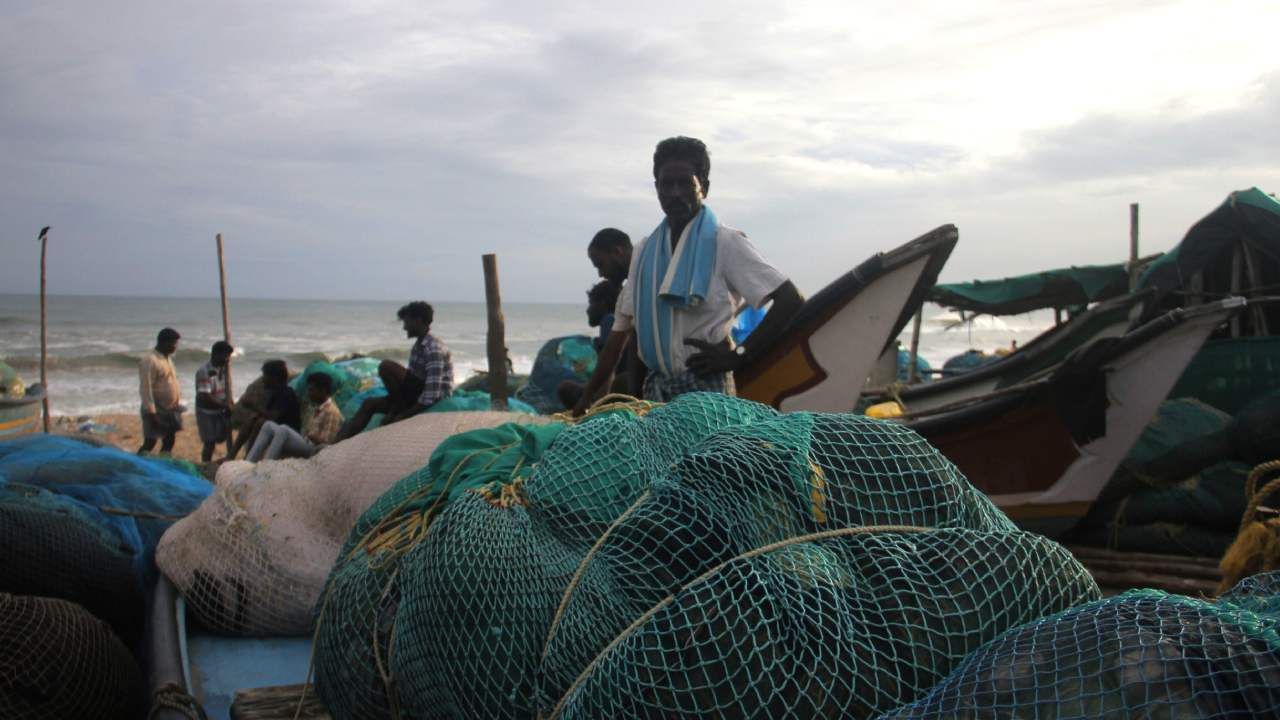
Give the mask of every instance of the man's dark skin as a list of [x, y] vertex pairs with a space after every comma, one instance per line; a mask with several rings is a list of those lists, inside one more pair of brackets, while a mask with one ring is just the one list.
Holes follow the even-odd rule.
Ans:
[[[155, 350], [169, 358], [176, 352], [179, 342], [178, 338], [157, 342]], [[176, 441], [176, 433], [170, 433], [164, 436], [161, 446], [161, 453], [171, 453]], [[141, 455], [152, 452], [156, 444], [156, 438], [145, 438], [137, 453]], [[149, 416], [154, 422], [156, 413]]]
[[[234, 458], [239, 452], [257, 433], [263, 423], [267, 420], [279, 422], [281, 418], [279, 413], [271, 410], [268, 403], [268, 407], [256, 407], [242, 403], [239, 407], [247, 407], [254, 411], [255, 417], [249, 425], [241, 430], [239, 435], [227, 455], [228, 459]], [[288, 382], [284, 382], [273, 376], [263, 374], [263, 386], [267, 393], [269, 398], [286, 386]]]
[[631, 248], [623, 246], [608, 248], [592, 247], [588, 246], [588, 258], [597, 271], [599, 277], [612, 281], [620, 286], [626, 280], [629, 270], [631, 259]]
[[[208, 393], [198, 393], [196, 397], [196, 408], [229, 410], [228, 404], [214, 400]], [[224, 372], [230, 360], [230, 353], [225, 352], [211, 353], [211, 364]], [[210, 442], [204, 442], [202, 448], [201, 458], [203, 463], [211, 462], [216, 443]]]
[[[789, 279], [765, 298], [773, 305], [761, 323], [744, 343], [745, 353], [741, 355], [735, 352], [727, 341], [717, 344], [690, 338], [685, 339], [685, 344], [697, 348], [698, 352], [689, 357], [686, 368], [700, 376], [736, 371], [749, 359], [774, 341], [802, 305], [803, 298]], [[681, 159], [671, 159], [659, 166], [655, 181], [655, 187], [660, 205], [666, 217], [673, 250], [677, 245], [681, 234], [688, 223], [698, 214], [709, 191], [709, 178], [699, 177], [692, 163]], [[611, 333], [598, 361], [598, 366], [607, 366], [609, 380], [626, 343], [635, 335], [633, 330]], [[602, 385], [594, 374], [573, 413], [579, 415], [589, 408]]]
[[[383, 422], [384, 426], [418, 414], [427, 408], [416, 400], [421, 391], [421, 381], [407, 372], [402, 379], [398, 377], [388, 378], [382, 365], [379, 370], [380, 376], [389, 392], [389, 396], [394, 404], [407, 393], [403, 390], [396, 392], [397, 386], [406, 383], [410, 384], [409, 391], [413, 392], [415, 400], [398, 408], [393, 404], [389, 410]], [[402, 325], [407, 337], [416, 341], [427, 335], [431, 326], [421, 318], [408, 314], [402, 321]]]

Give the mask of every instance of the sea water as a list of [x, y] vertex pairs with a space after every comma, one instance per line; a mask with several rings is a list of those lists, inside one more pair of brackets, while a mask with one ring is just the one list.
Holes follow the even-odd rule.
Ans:
[[[207, 360], [211, 344], [222, 337], [221, 308], [218, 299], [72, 296], [48, 297], [48, 374], [52, 413], [77, 416], [138, 410], [137, 358], [153, 346], [157, 331], [169, 325], [183, 335], [175, 360], [186, 404], [194, 404], [194, 371]], [[401, 302], [375, 301], [233, 299], [229, 305], [235, 354], [232, 377], [238, 389], [258, 374], [262, 362], [279, 357], [299, 371], [310, 361], [360, 354], [406, 362], [412, 340], [406, 337], [395, 314]], [[935, 367], [972, 346], [986, 351], [1028, 341], [1052, 324], [1052, 315], [1041, 313], [955, 324], [942, 308], [926, 306], [920, 353]], [[586, 322], [585, 307], [577, 304], [505, 303], [503, 309], [508, 353], [516, 371], [527, 374], [540, 347], [550, 338], [574, 334], [595, 335]], [[436, 303], [432, 332], [450, 347], [457, 382], [486, 367], [486, 311], [483, 303]], [[30, 383], [39, 380], [39, 304], [34, 295], [0, 295], [0, 356]], [[910, 345], [910, 324], [900, 337], [904, 348]]]

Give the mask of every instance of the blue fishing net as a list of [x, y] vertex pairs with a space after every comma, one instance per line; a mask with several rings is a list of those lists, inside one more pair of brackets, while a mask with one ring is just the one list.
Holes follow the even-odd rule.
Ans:
[[0, 490], [15, 485], [35, 487], [74, 501], [81, 513], [99, 529], [110, 533], [133, 557], [134, 568], [140, 581], [154, 572], [154, 549], [162, 534], [176, 520], [191, 512], [210, 494], [212, 487], [208, 481], [170, 462], [137, 456], [114, 448], [98, 447], [71, 438], [43, 435], [35, 435], [0, 443]]

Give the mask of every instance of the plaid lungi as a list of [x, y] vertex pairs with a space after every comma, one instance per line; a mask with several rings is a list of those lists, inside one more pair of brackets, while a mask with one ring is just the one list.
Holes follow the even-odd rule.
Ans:
[[644, 399], [656, 402], [668, 402], [685, 393], [702, 391], [719, 393], [731, 396], [737, 395], [732, 373], [725, 373], [702, 377], [696, 375], [691, 371], [686, 371], [674, 376], [665, 376], [651, 371], [645, 379], [643, 390]]

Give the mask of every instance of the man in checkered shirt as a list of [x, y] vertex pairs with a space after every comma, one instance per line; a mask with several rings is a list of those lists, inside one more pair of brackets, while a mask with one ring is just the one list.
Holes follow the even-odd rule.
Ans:
[[379, 367], [379, 375], [388, 391], [388, 396], [366, 400], [357, 412], [343, 427], [339, 437], [345, 439], [361, 432], [375, 413], [386, 413], [382, 424], [386, 425], [420, 413], [451, 394], [454, 380], [451, 354], [446, 345], [429, 332], [434, 318], [434, 310], [430, 304], [416, 300], [400, 308], [397, 313], [407, 336], [417, 339], [410, 352], [408, 368], [393, 361], [383, 361]]

